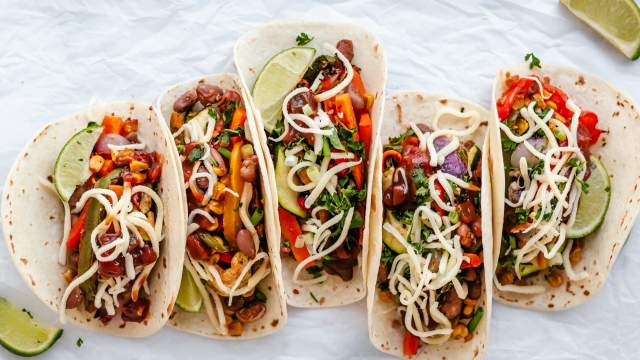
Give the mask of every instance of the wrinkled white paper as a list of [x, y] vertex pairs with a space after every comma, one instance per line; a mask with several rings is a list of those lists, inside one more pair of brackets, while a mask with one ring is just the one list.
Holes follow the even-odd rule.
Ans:
[[[602, 77], [639, 100], [640, 63], [631, 63], [555, 1], [404, 1], [359, 1], [318, 4], [307, 1], [253, 1], [156, 3], [149, 1], [129, 1], [118, 4], [94, 1], [4, 1], [0, 1], [0, 144], [0, 178], [3, 182], [13, 161], [25, 142], [46, 122], [83, 109], [93, 97], [104, 101], [133, 98], [152, 103], [161, 90], [173, 83], [207, 73], [233, 71], [232, 48], [238, 35], [260, 23], [276, 19], [296, 18], [354, 21], [365, 25], [380, 37], [388, 54], [388, 93], [402, 89], [419, 89], [467, 98], [489, 107], [491, 83], [499, 66], [521, 61], [524, 54], [532, 50], [545, 62], [576, 66]], [[636, 226], [600, 294], [587, 304], [563, 313], [539, 313], [495, 305], [488, 359], [637, 359], [640, 332], [640, 226]], [[273, 336], [249, 342], [222, 342], [191, 336], [167, 328], [147, 339], [125, 339], [99, 335], [68, 327], [59, 343], [40, 359], [179, 359], [302, 358], [324, 359], [355, 358], [387, 358], [373, 348], [368, 339], [365, 306], [363, 302], [345, 308], [306, 311], [290, 308], [288, 327]], [[53, 322], [55, 316], [35, 299], [12, 265], [6, 248], [0, 245], [0, 294]], [[13, 359], [11, 354], [0, 348], [0, 359]], [[79, 336], [85, 341], [80, 349], [75, 344]]]

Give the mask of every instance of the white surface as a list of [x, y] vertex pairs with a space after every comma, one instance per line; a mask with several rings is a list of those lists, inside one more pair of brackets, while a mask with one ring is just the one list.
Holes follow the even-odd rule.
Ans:
[[[43, 123], [84, 108], [93, 95], [102, 100], [135, 98], [151, 103], [165, 86], [202, 74], [232, 70], [232, 45], [240, 33], [260, 23], [279, 18], [351, 19], [367, 26], [380, 37], [387, 51], [389, 93], [401, 89], [422, 89], [469, 98], [489, 108], [491, 83], [498, 66], [521, 61], [523, 54], [532, 50], [545, 62], [579, 66], [608, 80], [636, 99], [640, 99], [640, 63], [631, 63], [554, 1], [469, 2], [453, 1], [449, 4], [426, 1], [419, 5], [363, 1], [317, 5], [303, 0], [292, 4], [271, 0], [249, 4], [241, 1], [222, 3], [154, 5], [149, 1], [115, 5], [84, 1], [52, 2], [0, 1], [0, 177], [3, 181], [20, 148]], [[640, 226], [636, 225], [602, 292], [589, 303], [564, 313], [540, 313], [518, 310], [499, 305], [494, 308], [490, 349], [487, 359], [637, 359], [640, 315]], [[242, 358], [386, 358], [374, 350], [368, 340], [364, 302], [344, 308], [312, 311], [290, 309], [288, 327], [273, 336], [250, 342], [216, 342], [166, 329], [147, 339], [125, 339], [95, 335], [67, 327], [61, 341], [41, 359], [161, 359], [198, 357], [211, 359]], [[0, 294], [51, 319], [55, 317], [34, 299], [12, 265], [5, 247], [0, 245]], [[76, 348], [76, 338], [83, 337], [84, 346]], [[0, 348], [0, 359], [13, 357]]]

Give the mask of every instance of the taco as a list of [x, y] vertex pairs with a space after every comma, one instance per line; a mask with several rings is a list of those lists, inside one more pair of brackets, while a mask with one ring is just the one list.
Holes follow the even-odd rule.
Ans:
[[278, 213], [277, 234], [281, 234], [280, 247], [283, 259], [283, 275], [288, 304], [300, 307], [323, 307], [345, 305], [365, 297], [364, 271], [367, 257], [368, 227], [372, 161], [371, 150], [377, 136], [382, 107], [386, 70], [383, 48], [372, 34], [360, 27], [348, 24], [297, 21], [273, 23], [261, 27], [243, 36], [235, 45], [235, 61], [246, 92], [251, 94], [251, 107], [255, 112], [259, 138], [266, 158], [268, 181], [277, 197], [272, 204]]
[[422, 358], [478, 358], [484, 353], [488, 338], [491, 309], [491, 278], [492, 262], [491, 201], [488, 165], [488, 112], [474, 103], [417, 92], [402, 92], [388, 98], [385, 105], [385, 117], [381, 127], [381, 145], [378, 149], [372, 203], [371, 228], [376, 229], [371, 236], [367, 302], [370, 339], [377, 349], [398, 356]]
[[267, 178], [260, 147], [253, 142], [257, 137], [252, 113], [245, 105], [236, 76], [230, 73], [203, 77], [172, 86], [162, 94], [158, 101], [158, 109], [169, 125], [175, 142], [174, 155], [179, 163], [185, 190], [182, 197], [187, 223], [185, 263], [177, 306], [169, 324], [181, 330], [214, 338], [253, 338], [270, 334], [283, 327], [287, 320], [286, 304], [280, 271], [279, 249], [273, 228], [273, 214], [270, 188], [265, 182]]
[[180, 220], [180, 199], [177, 195], [180, 183], [167, 138], [168, 134], [150, 106], [132, 102], [119, 102], [93, 107], [89, 110], [47, 125], [25, 148], [16, 161], [7, 179], [2, 204], [3, 228], [10, 253], [19, 272], [37, 296], [53, 310], [59, 312], [61, 322], [68, 322], [97, 331], [122, 336], [147, 336], [160, 329], [168, 319], [177, 294], [182, 260], [184, 221]]
[[[562, 310], [584, 303], [600, 290], [628, 234], [639, 209], [638, 166], [630, 166], [640, 159], [638, 142], [623, 140], [631, 135], [639, 115], [633, 102], [604, 81], [575, 69], [545, 65], [540, 69], [531, 70], [525, 66], [501, 70], [494, 85], [494, 107], [491, 124], [492, 142], [491, 147], [494, 214], [494, 245], [496, 300], [517, 306], [540, 310]], [[610, 201], [618, 205], [609, 209]]]

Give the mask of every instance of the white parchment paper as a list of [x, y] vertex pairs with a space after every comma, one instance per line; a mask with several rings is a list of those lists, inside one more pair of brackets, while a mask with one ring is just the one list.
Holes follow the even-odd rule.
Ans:
[[[364, 24], [380, 37], [388, 54], [388, 93], [402, 89], [420, 89], [472, 99], [489, 108], [491, 83], [499, 66], [521, 61], [526, 52], [533, 51], [545, 62], [576, 66], [605, 78], [636, 99], [640, 99], [640, 62], [630, 62], [554, 1], [372, 1], [288, 2], [279, 0], [214, 2], [180, 2], [124, 1], [119, 3], [91, 1], [24, 1], [0, 0], [0, 178], [2, 182], [21, 147], [44, 123], [84, 108], [94, 96], [99, 100], [137, 99], [151, 103], [165, 86], [206, 73], [233, 71], [232, 47], [237, 37], [244, 31], [269, 20], [295, 18], [349, 20]], [[488, 359], [637, 359], [640, 332], [640, 226], [636, 225], [602, 292], [589, 303], [564, 313], [539, 313], [495, 305]], [[147, 339], [127, 339], [97, 335], [66, 326], [62, 339], [41, 359], [229, 359], [252, 358], [358, 359], [387, 358], [372, 347], [368, 339], [364, 302], [343, 308], [312, 311], [290, 309], [288, 327], [273, 336], [249, 342], [223, 342], [213, 341], [166, 329]], [[0, 245], [0, 294], [31, 310], [41, 318], [55, 321], [55, 317], [34, 299], [12, 265], [6, 248]], [[0, 359], [14, 359], [5, 349], [0, 349]], [[75, 343], [80, 336], [85, 342], [80, 348]]]

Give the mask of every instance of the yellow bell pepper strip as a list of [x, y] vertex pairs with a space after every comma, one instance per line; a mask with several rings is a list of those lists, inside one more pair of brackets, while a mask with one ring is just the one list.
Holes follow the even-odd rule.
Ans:
[[[223, 233], [225, 238], [231, 245], [235, 247], [237, 234], [242, 226], [241, 219], [239, 213], [240, 199], [232, 194], [226, 193], [225, 198], [223, 212]], [[244, 186], [244, 181], [240, 175], [240, 171], [242, 164], [241, 148], [244, 143], [241, 141], [234, 144], [231, 153], [229, 164], [230, 188], [239, 195], [241, 194]]]
[[[91, 234], [97, 225], [101, 222], [104, 217], [104, 210], [101, 204], [93, 198], [88, 200], [86, 205], [87, 211], [85, 222], [84, 231], [80, 240], [79, 248], [78, 271], [79, 275], [84, 273], [92, 266], [94, 259], [94, 255], [91, 243]], [[95, 275], [80, 285], [84, 293], [85, 299], [90, 302], [93, 302], [95, 296], [97, 277]], [[121, 176], [121, 169], [114, 169], [95, 183], [94, 188], [99, 189], [103, 189], [108, 188], [112, 181]]]

